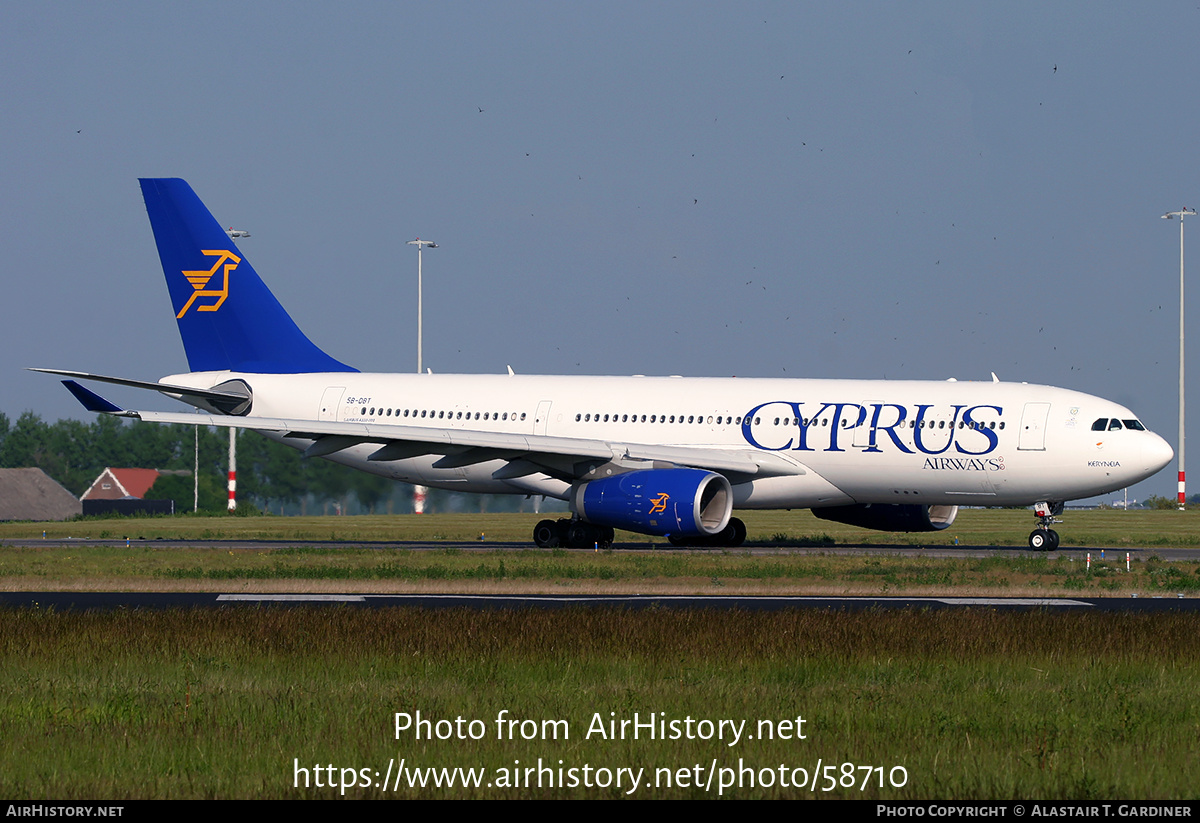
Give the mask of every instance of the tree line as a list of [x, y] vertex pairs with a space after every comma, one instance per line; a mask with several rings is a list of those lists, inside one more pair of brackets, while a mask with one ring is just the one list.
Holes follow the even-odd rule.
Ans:
[[[28, 411], [14, 421], [0, 412], [0, 468], [38, 467], [78, 497], [82, 495], [106, 467], [192, 471], [198, 437], [200, 510], [212, 512], [225, 512], [228, 463], [228, 430], [184, 425], [161, 425], [101, 415], [89, 423], [68, 419], [48, 422]], [[240, 508], [250, 501], [258, 510], [290, 514], [411, 513], [413, 487], [323, 460], [302, 458], [300, 452], [250, 431], [237, 431], [237, 489]], [[522, 497], [459, 494], [430, 489], [427, 499], [426, 511], [496, 511], [530, 509]], [[173, 499], [177, 513], [193, 510], [193, 477], [172, 475], [160, 477], [147, 495], [148, 499]]]

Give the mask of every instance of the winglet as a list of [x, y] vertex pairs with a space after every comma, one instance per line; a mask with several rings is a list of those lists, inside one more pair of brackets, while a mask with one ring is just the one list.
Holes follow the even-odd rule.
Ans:
[[104, 413], [122, 413], [124, 410], [73, 380], [62, 380], [63, 384], [88, 411]]

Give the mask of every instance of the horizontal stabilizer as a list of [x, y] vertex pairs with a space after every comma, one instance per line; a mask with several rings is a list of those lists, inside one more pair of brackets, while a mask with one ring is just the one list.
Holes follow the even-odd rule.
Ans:
[[[177, 386], [167, 383], [155, 383], [150, 380], [134, 380], [124, 377], [109, 377], [104, 374], [90, 374], [86, 372], [71, 372], [63, 371], [58, 368], [29, 368], [29, 372], [40, 372], [44, 374], [56, 374], [60, 377], [70, 377], [82, 380], [94, 380], [98, 383], [111, 383], [116, 386], [128, 386], [132, 389], [148, 389], [152, 391], [160, 391], [164, 394], [190, 402], [190, 398], [218, 403], [223, 402], [246, 403], [246, 395], [231, 391], [218, 391], [214, 389], [194, 389], [190, 386]], [[70, 394], [74, 394], [73, 388]]]

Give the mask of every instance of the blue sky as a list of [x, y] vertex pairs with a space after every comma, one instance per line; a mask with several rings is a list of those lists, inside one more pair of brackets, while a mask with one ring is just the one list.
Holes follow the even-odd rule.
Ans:
[[[763, 376], [1021, 380], [1069, 387], [1124, 402], [1173, 443], [1177, 440], [1178, 227], [1160, 214], [1198, 204], [1192, 146], [1200, 131], [1199, 76], [1187, 59], [1200, 37], [1196, 4], [406, 3], [289, 4], [7, 3], [0, 41], [4, 107], [0, 215], [6, 253], [2, 412], [85, 417], [56, 380], [21, 370], [45, 365], [152, 379], [186, 369], [136, 177], [185, 177], [221, 222], [253, 232], [240, 246], [310, 337], [336, 357], [365, 370], [404, 371], [415, 366], [415, 251], [404, 242], [420, 235], [441, 245], [425, 256], [425, 363], [441, 372], [614, 373]], [[1173, 466], [1136, 492], [1173, 494]], [[1200, 422], [1200, 372], [1188, 396]]]

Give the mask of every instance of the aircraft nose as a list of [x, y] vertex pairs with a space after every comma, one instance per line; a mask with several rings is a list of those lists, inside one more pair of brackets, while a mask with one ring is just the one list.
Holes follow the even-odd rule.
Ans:
[[1150, 433], [1150, 439], [1143, 447], [1140, 452], [1148, 476], [1157, 472], [1168, 465], [1174, 457], [1174, 450], [1168, 442], [1157, 434]]

